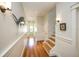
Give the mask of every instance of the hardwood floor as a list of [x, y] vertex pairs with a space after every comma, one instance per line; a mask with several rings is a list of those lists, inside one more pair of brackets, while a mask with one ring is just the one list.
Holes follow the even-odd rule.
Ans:
[[37, 44], [31, 47], [27, 46], [25, 48], [23, 55], [23, 57], [49, 57], [50, 50], [55, 46], [55, 38], [53, 36], [51, 37], [47, 40], [46, 41], [42, 40], [41, 41], [37, 41]]
[[42, 43], [44, 42], [41, 41], [36, 43], [38, 44], [34, 46], [30, 48], [31, 47], [26, 47], [24, 52], [25, 52], [23, 56], [24, 57], [48, 57], [48, 55], [44, 49], [42, 45], [44, 45]]

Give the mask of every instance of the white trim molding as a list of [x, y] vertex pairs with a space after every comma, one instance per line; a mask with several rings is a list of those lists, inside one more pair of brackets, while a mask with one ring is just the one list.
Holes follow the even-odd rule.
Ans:
[[76, 3], [70, 7], [73, 9], [75, 9], [79, 7], [79, 2]]
[[[0, 56], [2, 57], [6, 55], [10, 50], [11, 49], [18, 43], [16, 42], [20, 42], [18, 41], [22, 39], [21, 38], [26, 34], [21, 34], [23, 35], [19, 36], [18, 40], [17, 38], [15, 42], [12, 42], [14, 43], [10, 45]], [[15, 49], [16, 49], [16, 48], [15, 47]]]
[[56, 34], [56, 38], [57, 37], [62, 39], [59, 39], [69, 44], [72, 44], [72, 39], [71, 39], [67, 37], [66, 37]]

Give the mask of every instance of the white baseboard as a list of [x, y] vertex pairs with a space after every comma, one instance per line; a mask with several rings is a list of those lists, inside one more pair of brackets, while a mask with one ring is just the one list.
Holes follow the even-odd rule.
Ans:
[[[11, 50], [15, 45], [25, 34], [22, 34], [18, 39], [17, 38], [15, 42], [12, 42], [14, 43], [10, 45], [1, 55], [1, 57], [2, 57], [8, 53], [10, 49]], [[15, 47], [15, 49], [16, 49], [16, 48]]]
[[24, 45], [21, 55], [22, 58], [23, 56], [23, 54], [25, 50], [25, 45]]

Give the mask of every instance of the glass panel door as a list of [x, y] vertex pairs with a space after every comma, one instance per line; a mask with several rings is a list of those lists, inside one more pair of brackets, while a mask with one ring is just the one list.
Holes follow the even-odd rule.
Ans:
[[28, 24], [28, 31], [29, 35], [33, 35], [34, 37], [34, 35], [37, 31], [37, 26], [35, 22], [33, 21], [29, 21]]

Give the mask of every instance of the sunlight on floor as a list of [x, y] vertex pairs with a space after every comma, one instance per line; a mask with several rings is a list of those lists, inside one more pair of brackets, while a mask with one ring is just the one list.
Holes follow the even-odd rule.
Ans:
[[34, 38], [29, 38], [29, 47], [35, 46], [34, 45], [35, 41], [34, 43]]

